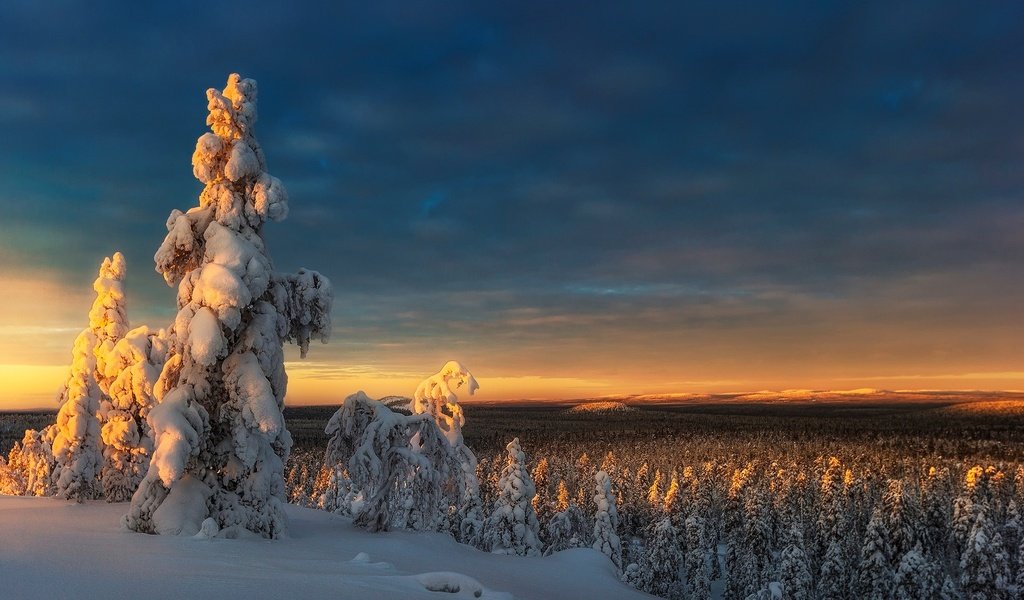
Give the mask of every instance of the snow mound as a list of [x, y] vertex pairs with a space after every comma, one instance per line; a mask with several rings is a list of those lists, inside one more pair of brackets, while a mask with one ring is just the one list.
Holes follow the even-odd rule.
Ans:
[[[76, 504], [45, 498], [0, 496], [0, 580], [3, 584], [2, 598], [91, 600], [138, 597], [142, 589], [147, 600], [222, 600], [226, 598], [331, 598], [339, 600], [439, 600], [447, 599], [518, 600], [574, 599], [635, 600], [650, 598], [618, 581], [613, 563], [594, 549], [572, 549], [544, 558], [524, 558], [490, 554], [456, 542], [446, 534], [397, 531], [377, 535], [352, 526], [351, 519], [289, 505], [284, 508], [289, 522], [289, 536], [271, 542], [240, 528], [215, 529], [196, 513], [186, 510], [204, 492], [198, 480], [173, 490], [191, 489], [191, 494], [178, 493], [160, 506], [162, 517], [176, 516], [182, 532], [200, 533], [200, 538], [147, 535], [118, 531], [117, 522], [128, 505], [99, 501]], [[118, 560], [101, 560], [95, 557], [114, 557]]]
[[598, 402], [588, 402], [571, 407], [568, 412], [573, 413], [593, 413], [616, 412], [629, 412], [637, 410], [622, 402], [616, 401], [602, 401]]
[[208, 486], [186, 474], [179, 482], [177, 486], [173, 487], [165, 500], [156, 510], [153, 515], [154, 527], [157, 533], [164, 535], [171, 535], [194, 536], [203, 531], [209, 532], [210, 528], [206, 523], [208, 515], [206, 501], [212, 492]]
[[451, 572], [431, 572], [413, 576], [425, 589], [431, 592], [438, 592], [450, 594], [452, 598], [497, 598], [512, 600], [512, 596], [504, 593], [489, 593], [485, 595], [484, 587], [476, 580], [463, 574]]

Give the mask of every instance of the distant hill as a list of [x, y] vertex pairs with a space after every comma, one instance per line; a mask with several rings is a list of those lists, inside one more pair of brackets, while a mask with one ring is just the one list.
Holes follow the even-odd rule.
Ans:
[[573, 413], [594, 413], [617, 412], [628, 412], [636, 410], [623, 402], [615, 401], [598, 401], [594, 402], [588, 402], [576, 405], [569, 409], [568, 412]]

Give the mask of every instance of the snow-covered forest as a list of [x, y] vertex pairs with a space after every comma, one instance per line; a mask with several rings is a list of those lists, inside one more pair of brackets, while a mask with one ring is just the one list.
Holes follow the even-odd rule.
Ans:
[[[526, 452], [527, 491], [537, 492], [520, 511], [536, 519], [537, 551], [547, 555], [571, 547], [597, 547], [621, 567], [620, 576], [635, 587], [666, 598], [1016, 598], [1024, 581], [1024, 540], [1019, 508], [1024, 500], [1024, 415], [1018, 401], [908, 406], [833, 407], [756, 405], [641, 408], [633, 411], [583, 412], [552, 408], [467, 408], [466, 437], [480, 456], [477, 470], [484, 513], [502, 513], [508, 504], [509, 453], [501, 441], [517, 434], [516, 452]], [[300, 438], [289, 466], [288, 485], [292, 503], [338, 511], [322, 500], [330, 495], [331, 468], [324, 466], [319, 437]], [[292, 413], [315, 421], [322, 410], [309, 408]], [[519, 551], [525, 555], [533, 550], [524, 543]]]
[[[424, 366], [422, 384], [379, 401], [358, 390], [338, 390], [338, 406], [303, 418], [316, 434], [293, 436], [285, 408], [284, 342], [296, 343], [304, 358], [312, 341], [330, 338], [333, 294], [329, 280], [317, 271], [277, 272], [263, 238], [263, 227], [288, 215], [288, 196], [281, 181], [271, 175], [255, 135], [257, 83], [232, 74], [223, 90], [207, 90], [209, 132], [199, 137], [192, 159], [193, 175], [205, 186], [195, 207], [171, 212], [155, 258], [156, 269], [176, 292], [177, 315], [161, 328], [131, 327], [125, 287], [129, 261], [120, 252], [102, 260], [93, 287], [96, 297], [71, 350], [70, 366], [53, 419], [32, 416], [0, 462], [0, 494], [121, 506], [109, 530], [213, 540], [269, 539], [285, 547], [291, 521], [309, 529], [339, 522], [338, 536], [396, 533], [462, 557], [486, 552], [490, 574], [524, 556], [554, 584], [560, 564], [574, 564], [599, 578], [611, 574], [607, 597], [629, 597], [636, 590], [667, 598], [750, 600], [961, 598], [1007, 600], [1024, 595], [1024, 464], [1019, 403], [976, 403], [863, 413], [782, 415], [759, 411], [715, 414], [605, 403], [582, 409], [469, 409], [461, 403], [481, 386], [461, 361]], [[465, 573], [431, 572], [417, 575], [415, 591], [485, 594], [484, 586]], [[359, 553], [352, 560], [365, 571], [372, 559]], [[23, 498], [11, 510], [31, 511]]]

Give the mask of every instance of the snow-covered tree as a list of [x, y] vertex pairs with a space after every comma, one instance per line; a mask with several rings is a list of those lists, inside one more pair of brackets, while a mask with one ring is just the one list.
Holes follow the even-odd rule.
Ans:
[[[391, 411], [382, 403], [358, 392], [347, 398], [328, 423], [326, 433], [330, 436], [324, 466], [338, 474], [344, 471], [348, 477], [339, 476], [332, 482], [338, 505], [345, 507], [339, 511], [351, 514], [355, 524], [373, 531], [389, 530], [394, 525], [423, 530], [436, 530], [443, 516], [439, 508], [444, 505], [445, 489], [454, 489], [445, 483], [458, 476], [461, 468], [446, 439], [432, 418], [426, 414], [408, 416]], [[449, 497], [448, 505], [458, 501]]]
[[429, 414], [453, 446], [463, 445], [462, 427], [465, 422], [464, 416], [455, 391], [466, 384], [468, 393], [471, 395], [480, 387], [473, 376], [459, 361], [448, 361], [439, 372], [422, 381], [415, 391], [412, 406], [413, 414]]
[[550, 470], [548, 458], [544, 457], [537, 462], [531, 473], [536, 489], [536, 495], [531, 503], [537, 516], [540, 527], [542, 545], [546, 546], [548, 542], [546, 529], [554, 513], [554, 507], [550, 500], [548, 492], [550, 481]]
[[888, 540], [889, 536], [880, 508], [876, 508], [870, 519], [861, 549], [858, 576], [858, 587], [862, 598], [869, 600], [886, 600], [892, 597], [893, 586], [893, 575], [890, 558], [891, 554]]
[[72, 363], [69, 375], [61, 395], [52, 450], [55, 461], [56, 493], [59, 497], [80, 501], [97, 497], [101, 491], [99, 477], [102, 464], [100, 424], [98, 414], [109, 380], [104, 374], [108, 353], [127, 330], [124, 302], [125, 261], [121, 253], [115, 253], [112, 258], [105, 258], [93, 286], [97, 295], [89, 314], [89, 327], [82, 331], [76, 339], [72, 353]]
[[159, 531], [153, 514], [169, 496], [213, 518], [220, 527], [242, 527], [265, 537], [277, 537], [285, 530], [283, 465], [292, 444], [282, 414], [286, 385], [282, 344], [287, 340], [295, 342], [305, 357], [311, 339], [326, 340], [330, 332], [331, 286], [325, 277], [304, 269], [294, 274], [275, 274], [261, 234], [266, 221], [286, 218], [289, 200], [281, 182], [267, 173], [264, 155], [252, 131], [256, 120], [256, 82], [232, 73], [223, 91], [207, 90], [210, 132], [199, 137], [192, 159], [194, 176], [205, 185], [197, 206], [184, 213], [174, 209], [167, 221], [167, 236], [155, 255], [156, 267], [169, 285], [178, 287], [178, 311], [172, 330], [171, 354], [163, 369], [156, 397], [163, 399], [148, 415], [156, 444], [150, 468], [134, 497], [124, 524], [138, 532]]
[[977, 465], [970, 468], [965, 475], [965, 484], [961, 494], [956, 497], [952, 506], [952, 518], [951, 525], [952, 537], [958, 551], [962, 553], [966, 546], [970, 532], [974, 525], [980, 512], [984, 511], [986, 506], [985, 479], [985, 469]]
[[695, 600], [709, 600], [711, 592], [710, 587], [710, 573], [706, 557], [707, 551], [706, 547], [708, 543], [704, 518], [696, 513], [686, 518], [684, 525], [685, 529], [686, 551], [684, 562], [687, 581], [690, 593], [689, 597]]
[[595, 523], [593, 533], [594, 540], [593, 548], [601, 552], [610, 558], [615, 566], [617, 571], [621, 571], [622, 566], [621, 547], [620, 540], [616, 532], [619, 525], [616, 498], [612, 492], [611, 479], [605, 471], [598, 471], [595, 476], [595, 490], [593, 498], [595, 505]]
[[850, 590], [851, 576], [847, 560], [843, 550], [843, 543], [839, 540], [833, 539], [828, 546], [821, 564], [817, 584], [817, 593], [820, 598], [827, 598], [833, 600], [846, 600], [851, 597]]
[[995, 531], [987, 512], [983, 510], [977, 513], [975, 522], [968, 535], [965, 548], [960, 560], [961, 578], [960, 583], [962, 592], [967, 600], [1001, 600], [1007, 598], [1010, 584], [1010, 575], [1008, 561], [1000, 534]]
[[882, 512], [890, 538], [892, 557], [893, 561], [898, 561], [924, 538], [924, 516], [916, 497], [910, 493], [902, 480], [898, 479], [892, 479], [887, 482], [885, 491], [882, 497]]
[[104, 461], [101, 473], [103, 492], [108, 502], [119, 502], [129, 500], [148, 470], [153, 450], [153, 436], [147, 418], [156, 401], [154, 389], [167, 356], [167, 340], [164, 330], [152, 332], [145, 326], [130, 331], [106, 352], [104, 376], [108, 382], [106, 396], [101, 402], [99, 411]]
[[549, 521], [546, 528], [547, 543], [544, 549], [544, 556], [567, 549], [590, 546], [589, 541], [592, 528], [586, 515], [581, 508], [574, 504], [570, 504], [563, 510], [554, 514]]
[[539, 525], [531, 503], [535, 493], [535, 487], [526, 465], [526, 454], [522, 451], [518, 438], [514, 438], [507, 446], [507, 460], [498, 484], [499, 491], [492, 511], [485, 523], [483, 532], [485, 549], [495, 553], [525, 556], [534, 556], [540, 554], [541, 548], [538, 535]]
[[479, 496], [479, 483], [476, 476], [477, 459], [474, 453], [465, 445], [462, 430], [465, 420], [455, 392], [464, 385], [471, 396], [480, 386], [467, 368], [457, 361], [448, 361], [439, 372], [422, 381], [416, 389], [411, 407], [413, 414], [425, 414], [431, 418], [445, 437], [461, 467], [461, 471], [451, 482], [455, 487], [448, 496], [454, 495], [455, 503], [451, 513], [446, 515], [447, 527], [460, 541], [469, 542], [479, 537], [483, 520]]
[[772, 579], [771, 527], [769, 519], [769, 508], [765, 490], [762, 486], [753, 486], [748, 491], [743, 508], [743, 527], [742, 532], [744, 556], [741, 566], [741, 578], [744, 583], [744, 593], [748, 595], [757, 591]]
[[680, 578], [680, 571], [684, 558], [677, 539], [677, 532], [670, 517], [665, 516], [655, 524], [651, 533], [647, 548], [639, 564], [639, 578], [634, 584], [638, 589], [664, 598], [679, 599], [684, 597], [685, 591]]
[[789, 536], [789, 543], [782, 551], [779, 578], [782, 587], [784, 600], [811, 600], [813, 596], [813, 580], [810, 570], [809, 561], [805, 551], [802, 532], [799, 527], [793, 527]]
[[0, 457], [0, 495], [19, 496], [24, 495], [26, 490], [23, 469], [21, 462], [21, 445], [16, 442], [5, 459], [1, 454]]
[[108, 368], [108, 361], [115, 345], [125, 336], [129, 329], [125, 296], [124, 280], [126, 275], [126, 262], [121, 252], [115, 252], [112, 257], [104, 259], [93, 286], [97, 296], [91, 308], [89, 315], [90, 328], [96, 336], [96, 346], [93, 351], [96, 358], [96, 379], [101, 392], [105, 396], [109, 393], [108, 389], [118, 370]]
[[919, 544], [902, 556], [895, 575], [895, 587], [894, 596], [895, 600], [914, 600], [938, 597], [941, 587], [936, 568], [931, 564], [922, 552]]

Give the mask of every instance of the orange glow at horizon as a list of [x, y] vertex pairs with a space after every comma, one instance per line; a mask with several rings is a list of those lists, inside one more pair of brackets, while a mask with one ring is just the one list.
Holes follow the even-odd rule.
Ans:
[[[636, 387], [635, 381], [591, 380], [581, 378], [532, 376], [514, 377], [478, 377], [481, 388], [473, 397], [459, 393], [461, 402], [493, 402], [523, 400], [570, 400], [613, 396], [742, 393], [768, 389], [777, 391], [794, 389], [845, 390], [861, 387], [895, 390], [936, 390], [1011, 391], [1024, 389], [1024, 372], [1004, 372], [925, 376], [904, 376], [809, 382], [814, 385], [764, 381], [737, 382], [727, 385], [722, 382], [689, 382], [688, 386], [667, 383]], [[365, 374], [341, 377], [319, 377], [301, 368], [289, 368], [288, 405], [338, 405], [349, 394], [362, 390], [372, 397], [392, 395], [412, 396], [421, 377]], [[69, 371], [66, 365], [24, 365], [0, 364], [0, 410], [43, 409], [56, 409], [56, 396]]]
[[[896, 390], [1023, 390], [1024, 382], [1018, 326], [1006, 327], [1006, 318], [991, 311], [985, 323], [964, 317], [944, 319], [939, 328], [934, 320], [913, 321], [913, 314], [871, 309], [859, 315], [847, 306], [833, 313], [827, 306], [810, 305], [801, 310], [816, 317], [799, 323], [772, 320], [747, 327], [685, 328], [671, 325], [672, 314], [651, 313], [653, 325], [626, 314], [604, 326], [597, 323], [550, 332], [550, 323], [496, 321], [475, 338], [424, 339], [383, 332], [392, 338], [378, 341], [363, 339], [374, 335], [340, 331], [330, 345], [311, 348], [310, 360], [298, 360], [294, 347], [286, 348], [289, 405], [338, 404], [348, 395], [362, 389], [371, 396], [412, 395], [418, 383], [450, 359], [459, 359], [471, 369], [482, 387], [474, 397], [459, 396], [461, 401], [562, 400], [611, 396], [732, 393], [792, 389], [845, 390], [861, 388]], [[73, 340], [86, 323], [93, 296], [89, 284], [71, 284], [47, 273], [0, 273], [5, 293], [5, 310], [0, 312], [0, 410], [56, 407], [56, 396], [67, 374]], [[129, 312], [133, 326], [143, 324], [129, 294]]]

